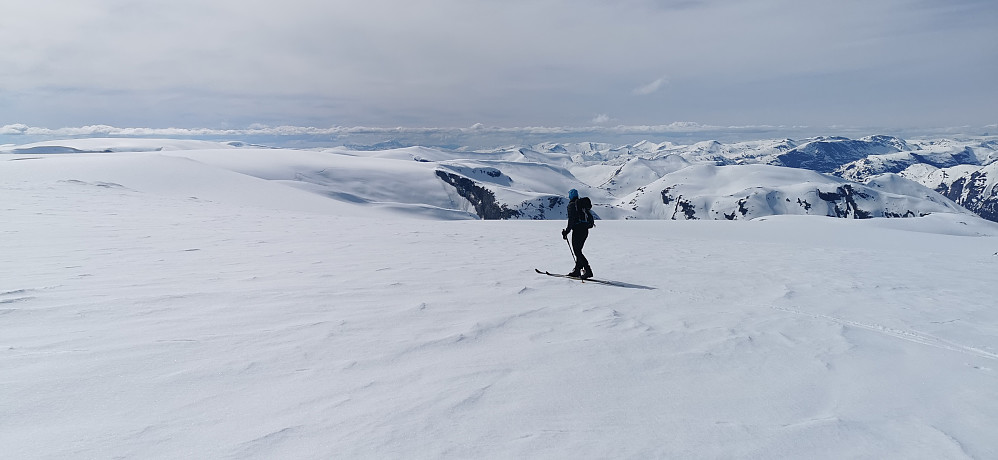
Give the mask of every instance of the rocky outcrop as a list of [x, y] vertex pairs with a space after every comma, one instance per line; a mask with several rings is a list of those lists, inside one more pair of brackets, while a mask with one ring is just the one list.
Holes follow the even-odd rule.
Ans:
[[998, 163], [957, 177], [950, 181], [941, 183], [936, 187], [936, 191], [949, 198], [962, 206], [986, 219], [998, 222], [998, 171]]
[[519, 217], [521, 214], [520, 210], [511, 209], [504, 204], [501, 204], [496, 201], [494, 192], [481, 186], [471, 179], [448, 172], [437, 170], [436, 175], [446, 183], [454, 187], [458, 194], [469, 201], [475, 210], [476, 214], [482, 219], [491, 220], [507, 219]]

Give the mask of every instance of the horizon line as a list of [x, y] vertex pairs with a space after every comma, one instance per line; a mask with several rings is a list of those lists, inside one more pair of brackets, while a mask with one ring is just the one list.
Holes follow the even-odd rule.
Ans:
[[380, 134], [425, 135], [440, 134], [523, 134], [527, 135], [604, 134], [671, 134], [717, 132], [750, 132], [839, 131], [889, 131], [940, 133], [960, 133], [969, 130], [998, 129], [998, 124], [975, 126], [969, 125], [942, 127], [891, 127], [831, 125], [825, 127], [805, 125], [732, 125], [726, 126], [684, 121], [653, 125], [527, 126], [501, 127], [476, 123], [467, 127], [448, 126], [432, 127], [407, 127], [351, 126], [333, 125], [327, 128], [311, 126], [252, 124], [244, 128], [123, 127], [101, 124], [55, 128], [40, 127], [17, 123], [0, 126], [0, 135], [17, 136], [49, 136], [53, 135], [84, 136], [90, 135], [131, 136], [166, 135], [197, 137], [202, 136], [249, 135], [294, 136]]

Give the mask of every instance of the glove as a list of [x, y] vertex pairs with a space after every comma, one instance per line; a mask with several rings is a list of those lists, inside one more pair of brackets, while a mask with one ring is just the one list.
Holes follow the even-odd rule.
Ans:
[[562, 230], [562, 237], [567, 240], [567, 235], [569, 232], [569, 230], [565, 229], [566, 230]]

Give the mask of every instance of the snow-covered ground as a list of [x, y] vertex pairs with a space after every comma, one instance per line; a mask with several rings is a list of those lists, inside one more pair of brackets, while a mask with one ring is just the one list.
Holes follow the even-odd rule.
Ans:
[[775, 216], [746, 221], [603, 221], [593, 230], [585, 250], [598, 277], [625, 282], [631, 287], [615, 287], [536, 275], [533, 268], [567, 272], [573, 261], [559, 231], [564, 222], [448, 220], [450, 210], [413, 214], [407, 205], [355, 204], [313, 193], [292, 178], [277, 149], [270, 161], [258, 150], [242, 172], [166, 152], [0, 156], [0, 457], [26, 458], [998, 458], [998, 286], [992, 280], [998, 257], [998, 226], [969, 214], [937, 213], [922, 218], [854, 220], [809, 216]]

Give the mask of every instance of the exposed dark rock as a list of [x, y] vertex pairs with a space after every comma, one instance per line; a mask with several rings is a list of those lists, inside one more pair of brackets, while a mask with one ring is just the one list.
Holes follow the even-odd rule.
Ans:
[[748, 197], [744, 198], [746, 199], [741, 199], [737, 202], [738, 206], [737, 210], [731, 212], [730, 214], [726, 213], [723, 214], [726, 220], [734, 220], [737, 218], [737, 214], [741, 214], [743, 217], [747, 215], [749, 210], [745, 206], [748, 201]]
[[[836, 188], [835, 192], [822, 192], [819, 188], [817, 191], [819, 198], [834, 205], [835, 217], [844, 218], [867, 219], [872, 217], [872, 213], [859, 208], [855, 200], [856, 195], [862, 198], [871, 198], [871, 196], [864, 193], [855, 191], [849, 183]], [[841, 207], [839, 201], [842, 200]]]
[[554, 196], [522, 202], [518, 207], [517, 215], [511, 216], [519, 219], [528, 218], [534, 220], [557, 219], [563, 218], [567, 204], [563, 197]]
[[669, 205], [674, 199], [670, 194], [672, 188], [670, 187], [669, 187], [661, 191], [662, 200], [665, 205]]
[[982, 217], [992, 221], [998, 222], [998, 187], [994, 187], [989, 193], [987, 189], [988, 175], [987, 170], [978, 170], [954, 180], [951, 184], [943, 183], [937, 187], [936, 191]]
[[458, 194], [466, 199], [471, 203], [479, 217], [486, 220], [499, 220], [508, 219], [521, 216], [521, 211], [514, 209], [510, 209], [504, 204], [501, 205], [497, 203], [493, 192], [480, 186], [475, 182], [465, 177], [439, 170], [435, 174], [446, 183], [454, 187]]
[[[896, 212], [891, 212], [885, 209], [884, 213], [884, 217], [891, 218], [902, 218], [915, 217], [916, 215], [913, 211], [907, 210], [904, 214], [894, 213]], [[928, 214], [921, 214], [920, 217], [923, 217]]]
[[676, 216], [681, 210], [686, 220], [698, 220], [695, 214], [695, 205], [691, 202], [687, 200], [683, 200], [681, 195], [676, 201], [676, 207], [671, 220], [676, 220]]

